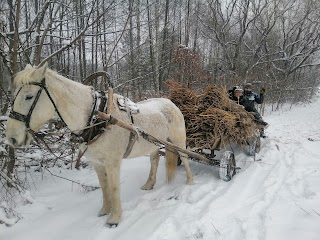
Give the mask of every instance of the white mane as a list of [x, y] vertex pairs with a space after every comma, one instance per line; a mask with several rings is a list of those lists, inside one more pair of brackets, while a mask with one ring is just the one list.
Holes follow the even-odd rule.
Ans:
[[[91, 88], [80, 83], [73, 81], [70, 80], [60, 75], [55, 71], [50, 69], [45, 65], [41, 68], [35, 68], [28, 64], [25, 68], [25, 69], [19, 72], [15, 75], [13, 83], [15, 87], [18, 86], [24, 85], [28, 85], [32, 82], [41, 82], [42, 79], [45, 78], [48, 85], [54, 84], [59, 86], [63, 88], [66, 88], [66, 81], [68, 86], [67, 91], [69, 92], [76, 89], [73, 87], [80, 88]], [[70, 88], [70, 84], [71, 85], [75, 86]]]
[[39, 69], [34, 68], [30, 65], [28, 64], [25, 68], [25, 69], [19, 72], [14, 76], [14, 80], [13, 82], [14, 86], [25, 85], [29, 85], [31, 81], [32, 82], [39, 82], [43, 79], [39, 79], [42, 77], [40, 76], [39, 75]]
[[45, 83], [49, 92], [55, 103], [60, 112], [66, 112], [62, 115], [64, 116], [64, 120], [68, 125], [71, 130], [79, 129], [85, 126], [91, 109], [93, 99], [92, 96], [92, 88], [88, 86], [82, 84], [71, 80], [58, 74], [57, 72], [52, 70], [47, 67], [47, 63], [43, 67], [39, 68], [32, 67], [31, 65], [27, 65], [25, 69], [16, 74], [14, 78], [14, 87], [17, 91], [20, 86], [30, 85], [33, 82], [40, 82], [45, 78]]

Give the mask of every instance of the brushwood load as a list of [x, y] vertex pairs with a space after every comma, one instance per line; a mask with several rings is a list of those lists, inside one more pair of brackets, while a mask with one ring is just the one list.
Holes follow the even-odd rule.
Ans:
[[187, 146], [191, 149], [218, 149], [232, 143], [240, 145], [247, 145], [249, 140], [254, 136], [258, 128], [258, 127], [254, 120], [252, 113], [247, 112], [243, 107], [230, 99], [226, 89], [216, 86], [211, 86], [198, 93], [193, 91], [185, 85], [176, 81], [171, 80], [166, 82], [169, 90], [169, 94], [168, 98], [177, 105], [183, 114], [185, 119], [187, 139]]

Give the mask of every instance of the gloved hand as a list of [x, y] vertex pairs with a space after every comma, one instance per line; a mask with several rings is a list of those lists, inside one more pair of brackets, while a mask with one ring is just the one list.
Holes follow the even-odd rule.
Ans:
[[266, 89], [263, 87], [262, 87], [260, 91], [260, 94], [265, 94]]

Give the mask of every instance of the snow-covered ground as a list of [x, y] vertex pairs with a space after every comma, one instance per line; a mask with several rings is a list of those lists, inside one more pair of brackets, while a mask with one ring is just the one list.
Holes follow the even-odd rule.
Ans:
[[[243, 153], [237, 155], [237, 164], [243, 169], [229, 182], [224, 182], [218, 178], [218, 172], [215, 168], [191, 162], [194, 179], [194, 185], [185, 185], [185, 176], [183, 167], [179, 167], [176, 181], [171, 185], [165, 184], [164, 160], [159, 168], [157, 183], [152, 191], [144, 191], [140, 189], [147, 178], [149, 169], [149, 159], [145, 157], [123, 161], [121, 176], [121, 195], [123, 206], [123, 220], [117, 228], [105, 228], [106, 217], [97, 217], [102, 199], [100, 190], [86, 192], [78, 185], [52, 175], [47, 171], [43, 173], [32, 172], [32, 182], [30, 193], [33, 198], [32, 204], [18, 204], [17, 210], [24, 218], [10, 228], [0, 224], [0, 240], [72, 240], [87, 240], [124, 239], [145, 240], [166, 239], [170, 240], [187, 239], [282, 240], [320, 240], [320, 98], [313, 103], [295, 107], [290, 111], [280, 111], [269, 114], [263, 118], [271, 125], [266, 132], [269, 137], [262, 140], [262, 149], [256, 158], [262, 161], [255, 161]], [[52, 169], [53, 173], [88, 185], [98, 186], [98, 181], [93, 169], [74, 170]]]

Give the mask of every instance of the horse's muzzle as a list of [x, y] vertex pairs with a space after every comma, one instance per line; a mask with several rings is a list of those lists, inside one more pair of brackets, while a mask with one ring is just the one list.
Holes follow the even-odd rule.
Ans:
[[10, 145], [14, 146], [17, 145], [18, 142], [17, 141], [15, 138], [10, 138], [9, 141]]
[[13, 147], [15, 148], [28, 146], [30, 143], [32, 138], [33, 137], [29, 135], [31, 134], [26, 133], [23, 139], [20, 139], [13, 136], [12, 137], [8, 137], [7, 139], [7, 143]]

